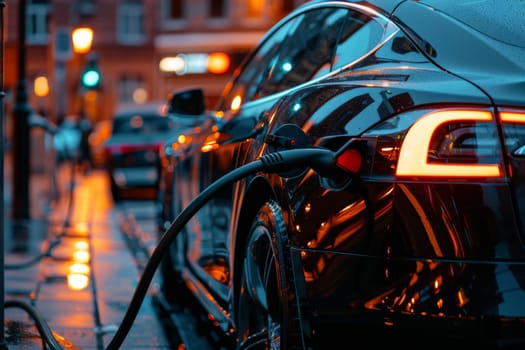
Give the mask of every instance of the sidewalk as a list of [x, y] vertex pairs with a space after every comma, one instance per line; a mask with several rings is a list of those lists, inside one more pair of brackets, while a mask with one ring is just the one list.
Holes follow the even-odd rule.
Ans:
[[[10, 220], [13, 197], [11, 190], [11, 160], [6, 157], [4, 168], [4, 255], [5, 302], [18, 301], [32, 306], [47, 324], [63, 348], [88, 350], [93, 349], [105, 349], [111, 341], [125, 314], [139, 280], [140, 273], [119, 227], [119, 218], [110, 196], [106, 177], [103, 171], [92, 170], [87, 177], [75, 172], [73, 182], [68, 177], [68, 170], [60, 169], [58, 187], [59, 196], [53, 200], [53, 190], [50, 177], [44, 173], [32, 173], [30, 183], [31, 220], [23, 222]], [[170, 349], [169, 344], [152, 304], [152, 291], [142, 303], [138, 314], [121, 348], [126, 349]], [[33, 318], [24, 310], [18, 307], [5, 308], [4, 333], [8, 349], [43, 349], [43, 343]], [[50, 254], [33, 263], [29, 262], [49, 250]], [[86, 265], [73, 265], [74, 261], [82, 263], [82, 257]], [[153, 283], [149, 290], [156, 289]], [[73, 288], [75, 280], [77, 290]]]

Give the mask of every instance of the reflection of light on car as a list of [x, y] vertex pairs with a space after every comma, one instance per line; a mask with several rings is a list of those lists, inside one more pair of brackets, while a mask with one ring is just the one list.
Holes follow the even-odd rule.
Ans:
[[161, 104], [163, 105], [159, 106], [158, 111], [159, 115], [164, 116], [164, 117], [167, 116], [168, 112], [168, 108], [167, 104]]
[[311, 204], [309, 203], [308, 202], [305, 206], [305, 214], [308, 214], [311, 210]]
[[434, 281], [434, 289], [437, 291], [439, 291], [440, 288], [443, 283], [443, 279], [442, 276], [438, 276]]
[[292, 64], [290, 62], [286, 62], [284, 63], [283, 63], [282, 67], [283, 71], [287, 72], [291, 71], [292, 67]]
[[220, 134], [221, 133], [215, 132], [213, 133], [207, 137], [204, 143], [201, 147], [201, 151], [204, 152], [208, 152], [212, 150], [217, 149], [219, 146], [217, 142]]
[[232, 99], [231, 105], [230, 107], [232, 111], [235, 111], [239, 109], [242, 102], [242, 98], [238, 95]]
[[208, 143], [204, 144], [201, 148], [201, 151], [204, 152], [208, 152], [217, 148], [218, 148], [218, 144], [213, 140]]

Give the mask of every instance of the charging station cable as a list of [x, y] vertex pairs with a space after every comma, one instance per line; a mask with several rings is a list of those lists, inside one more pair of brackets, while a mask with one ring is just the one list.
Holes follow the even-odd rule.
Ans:
[[[151, 255], [139, 280], [122, 321], [106, 350], [119, 350], [134, 322], [143, 302], [155, 273], [163, 257], [176, 236], [193, 216], [200, 209], [223, 187], [257, 172], [272, 173], [281, 173], [296, 169], [309, 167], [322, 176], [340, 176], [343, 172], [348, 173], [349, 169], [339, 164], [337, 155], [340, 154], [327, 149], [315, 148], [302, 148], [277, 152], [265, 155], [259, 159], [235, 169], [220, 178], [207, 187], [183, 209], [166, 230]], [[33, 309], [27, 309], [38, 323], [41, 335], [51, 350], [64, 350], [53, 337], [52, 333], [44, 322]], [[12, 302], [6, 302], [5, 306], [21, 306]]]
[[119, 349], [135, 320], [156, 270], [171, 243], [177, 235], [198, 210], [208, 202], [223, 186], [230, 184], [256, 172], [277, 173], [301, 167], [310, 167], [317, 172], [328, 173], [332, 172], [336, 173], [340, 171], [336, 166], [335, 153], [331, 150], [315, 148], [304, 148], [282, 151], [266, 155], [257, 160], [237, 168], [221, 177], [206, 188], [183, 209], [163, 234], [146, 265], [124, 316], [123, 320], [107, 348], [107, 350]]

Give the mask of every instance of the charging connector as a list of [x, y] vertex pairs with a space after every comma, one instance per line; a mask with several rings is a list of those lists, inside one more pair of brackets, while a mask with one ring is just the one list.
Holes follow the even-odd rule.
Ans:
[[[127, 335], [138, 313], [156, 270], [174, 239], [196, 212], [202, 207], [224, 186], [232, 183], [257, 172], [272, 173], [284, 172], [299, 167], [310, 167], [323, 176], [338, 174], [343, 170], [338, 165], [348, 152], [354, 152], [350, 142], [336, 153], [328, 149], [314, 148], [305, 148], [281, 151], [265, 155], [259, 159], [235, 169], [220, 178], [207, 187], [183, 209], [163, 234], [147, 263], [130, 302], [122, 322], [107, 349], [109, 350], [118, 349]], [[361, 163], [360, 158], [352, 157], [353, 161], [359, 164], [359, 166], [353, 166], [346, 165], [347, 169], [358, 169]]]

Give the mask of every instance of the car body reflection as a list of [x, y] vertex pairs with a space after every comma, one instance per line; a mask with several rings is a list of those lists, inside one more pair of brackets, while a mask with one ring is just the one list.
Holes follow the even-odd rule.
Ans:
[[466, 1], [375, 1], [312, 2], [299, 8], [270, 30], [225, 88], [222, 98], [199, 128], [184, 134], [179, 143], [165, 143], [161, 156], [163, 179], [169, 179], [159, 214], [159, 235], [204, 190], [237, 168], [290, 149], [326, 149], [348, 158], [343, 167], [325, 167], [312, 159], [312, 165], [258, 172], [221, 189], [192, 219], [174, 241], [162, 267], [162, 291], [168, 299], [176, 298], [177, 286], [184, 285], [197, 297], [214, 323], [237, 348], [337, 348], [357, 339], [372, 344], [395, 343], [418, 348], [431, 345], [522, 346], [525, 316], [524, 257], [524, 189], [525, 97], [524, 35], [501, 35], [512, 26], [517, 34], [523, 9], [515, 4], [490, 1], [482, 2], [492, 10], [473, 16], [474, 3]]

